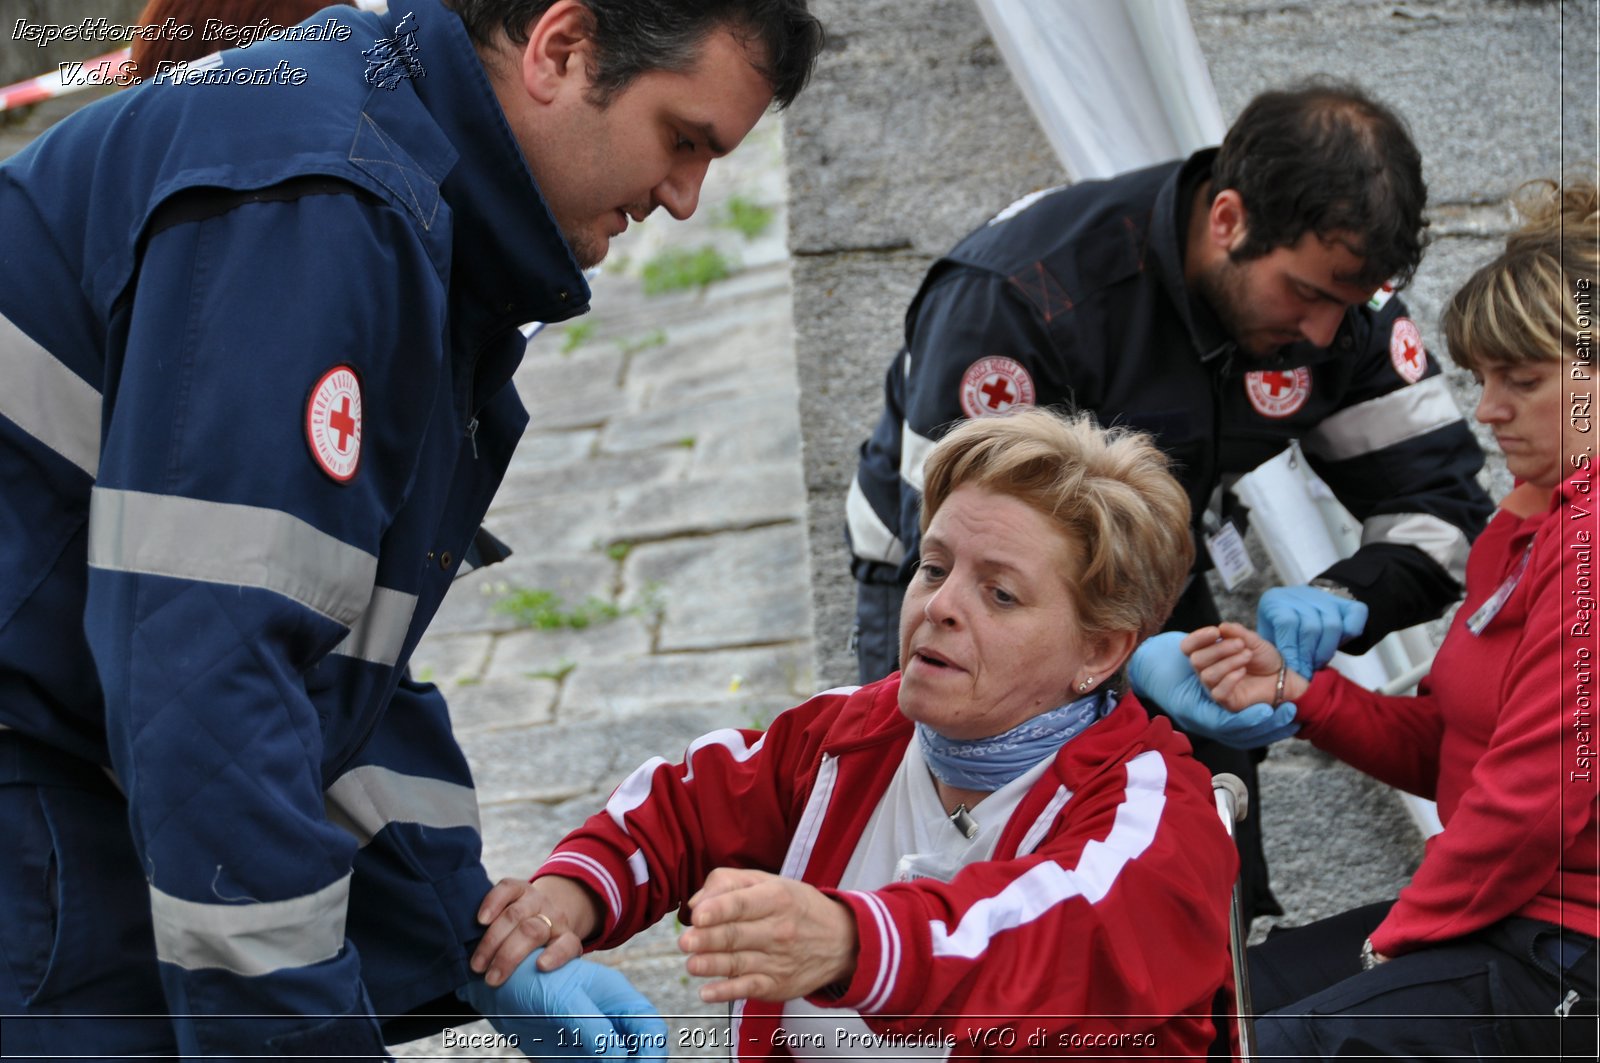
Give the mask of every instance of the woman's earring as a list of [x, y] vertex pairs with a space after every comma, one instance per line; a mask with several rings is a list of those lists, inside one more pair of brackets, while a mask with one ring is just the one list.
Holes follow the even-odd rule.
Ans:
[[1080, 694], [1086, 693], [1094, 684], [1094, 677], [1091, 675], [1084, 680], [1078, 685], [1077, 690]]

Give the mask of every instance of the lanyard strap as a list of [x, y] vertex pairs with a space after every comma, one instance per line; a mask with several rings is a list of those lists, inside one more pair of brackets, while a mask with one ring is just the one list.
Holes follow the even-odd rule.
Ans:
[[1534, 543], [1531, 538], [1516, 567], [1493, 594], [1466, 621], [1466, 629], [1475, 636], [1480, 636], [1488, 625], [1504, 606], [1523, 576], [1528, 566]]

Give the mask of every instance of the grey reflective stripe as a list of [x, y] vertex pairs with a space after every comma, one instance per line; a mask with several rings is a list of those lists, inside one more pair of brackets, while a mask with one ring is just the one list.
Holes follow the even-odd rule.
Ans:
[[180, 899], [151, 886], [151, 909], [158, 960], [191, 970], [218, 968], [252, 978], [279, 970], [312, 965], [336, 957], [343, 944], [351, 878], [349, 874], [320, 891], [282, 901], [239, 904], [199, 903]]
[[38, 441], [93, 477], [97, 475], [100, 439], [101, 394], [0, 313], [0, 403], [0, 412]]
[[347, 627], [360, 617], [372, 596], [377, 558], [284, 512], [266, 508], [96, 487], [91, 493], [88, 562], [96, 568], [263, 589], [280, 594]]
[[919, 493], [924, 489], [924, 466], [929, 453], [936, 442], [913, 431], [907, 421], [902, 427], [900, 476], [903, 480]]
[[405, 774], [378, 766], [362, 766], [345, 773], [325, 792], [328, 819], [351, 834], [365, 847], [387, 825], [395, 823], [414, 823], [437, 828], [467, 827], [476, 831], [480, 829], [477, 797], [472, 788], [436, 779]]
[[415, 595], [379, 586], [374, 588], [371, 600], [346, 637], [330, 652], [383, 665], [392, 666], [397, 663], [418, 601]]
[[1430, 515], [1413, 513], [1374, 516], [1363, 523], [1362, 544], [1377, 543], [1394, 543], [1416, 547], [1437, 563], [1457, 582], [1464, 585], [1466, 565], [1470, 544], [1460, 529], [1439, 518]]
[[1310, 453], [1332, 460], [1342, 460], [1370, 453], [1431, 432], [1462, 419], [1442, 374], [1345, 409], [1324, 420], [1301, 442]]
[[1029, 207], [1039, 200], [1066, 186], [1058, 185], [1037, 190], [1024, 195], [1004, 208], [987, 222], [985, 226], [991, 226], [1010, 219]]
[[899, 565], [905, 558], [905, 546], [880, 519], [862, 490], [858, 476], [852, 482], [847, 495], [846, 518], [852, 552], [857, 556], [869, 560]]

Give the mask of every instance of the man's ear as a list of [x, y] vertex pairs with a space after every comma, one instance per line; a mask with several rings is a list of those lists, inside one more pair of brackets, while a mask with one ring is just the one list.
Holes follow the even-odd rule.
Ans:
[[551, 103], [565, 90], [588, 91], [593, 67], [592, 14], [580, 0], [558, 0], [528, 27], [528, 40], [522, 52], [520, 70], [524, 88], [532, 99], [543, 104]]
[[1213, 246], [1225, 252], [1231, 252], [1243, 244], [1247, 236], [1248, 222], [1247, 212], [1240, 193], [1233, 189], [1226, 189], [1214, 196], [1209, 209], [1207, 230]]

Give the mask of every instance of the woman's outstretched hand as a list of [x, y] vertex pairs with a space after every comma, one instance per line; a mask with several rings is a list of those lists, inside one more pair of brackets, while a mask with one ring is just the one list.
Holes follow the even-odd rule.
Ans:
[[693, 925], [680, 936], [679, 948], [690, 955], [686, 966], [691, 975], [715, 979], [701, 988], [701, 999], [712, 1003], [744, 998], [784, 1002], [848, 978], [854, 969], [857, 950], [856, 924], [851, 909], [806, 883], [750, 869], [718, 868], [689, 902]]
[[1182, 640], [1180, 647], [1213, 700], [1234, 713], [1256, 704], [1272, 705], [1297, 701], [1309, 686], [1307, 679], [1292, 671], [1283, 672], [1283, 689], [1278, 688], [1279, 676], [1285, 661], [1274, 645], [1255, 632], [1237, 623], [1228, 623], [1197, 629]]
[[[1236, 749], [1250, 749], [1265, 746], [1295, 734], [1300, 727], [1293, 721], [1298, 708], [1287, 700], [1275, 708], [1267, 702], [1225, 707], [1212, 697], [1182, 648], [1192, 638], [1196, 647], [1214, 644], [1219, 636], [1218, 628], [1209, 628], [1189, 637], [1177, 632], [1162, 633], [1145, 640], [1133, 654], [1127, 670], [1134, 691], [1148, 706], [1162, 710], [1186, 733], [1214, 740]], [[1276, 689], [1276, 672], [1274, 668], [1271, 688]]]

